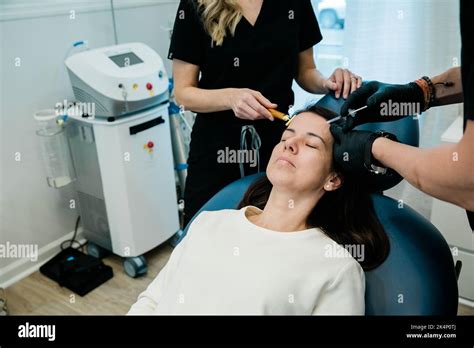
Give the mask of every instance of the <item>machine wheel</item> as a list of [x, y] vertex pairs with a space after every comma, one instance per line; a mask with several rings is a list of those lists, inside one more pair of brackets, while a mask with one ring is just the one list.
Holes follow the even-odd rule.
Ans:
[[320, 14], [319, 19], [320, 19], [319, 23], [320, 23], [322, 28], [326, 29], [330, 29], [335, 27], [338, 21], [337, 15], [335, 11], [331, 10], [323, 10]]
[[87, 244], [86, 249], [87, 247], [87, 254], [97, 258], [101, 259], [109, 255], [110, 253], [110, 251], [94, 243], [89, 241]]
[[180, 229], [180, 230], [173, 235], [169, 240], [169, 244], [174, 248], [176, 247], [184, 236], [184, 231]]
[[145, 257], [142, 255], [135, 257], [129, 257], [124, 260], [123, 265], [125, 273], [129, 276], [133, 278], [146, 274], [147, 270], [147, 263]]

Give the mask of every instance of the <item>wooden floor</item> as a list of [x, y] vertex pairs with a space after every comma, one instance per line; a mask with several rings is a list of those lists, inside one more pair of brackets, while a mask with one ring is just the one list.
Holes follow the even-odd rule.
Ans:
[[[136, 300], [138, 296], [156, 276], [167, 261], [172, 250], [171, 246], [166, 243], [145, 255], [148, 262], [148, 272], [144, 277], [133, 279], [127, 276], [123, 270], [121, 257], [112, 255], [103, 260], [114, 269], [114, 277], [84, 297], [76, 295], [66, 288], [62, 288], [55, 282], [36, 272], [6, 289], [9, 313], [14, 315], [122, 315], [127, 313], [130, 307]], [[458, 315], [474, 315], [474, 309], [460, 304], [458, 310]]]
[[145, 276], [134, 279], [125, 274], [120, 257], [112, 255], [105, 258], [104, 263], [112, 267], [115, 275], [109, 280], [83, 297], [75, 294], [69, 290], [61, 287], [54, 281], [42, 275], [39, 271], [16, 283], [6, 289], [7, 305], [10, 314], [37, 315], [121, 315], [126, 314], [139, 295], [156, 276], [167, 261], [173, 248], [166, 242], [145, 255], [148, 262], [148, 271]]

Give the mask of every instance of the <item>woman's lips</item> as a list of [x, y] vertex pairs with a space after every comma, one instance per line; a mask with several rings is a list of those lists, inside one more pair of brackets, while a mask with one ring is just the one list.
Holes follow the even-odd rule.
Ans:
[[286, 162], [293, 166], [294, 168], [295, 166], [287, 157], [281, 156], [277, 158], [277, 161], [281, 161]]

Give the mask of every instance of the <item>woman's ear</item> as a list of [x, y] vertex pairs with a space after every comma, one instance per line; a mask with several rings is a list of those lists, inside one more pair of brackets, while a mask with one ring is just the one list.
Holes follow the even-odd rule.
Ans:
[[343, 183], [343, 179], [341, 174], [336, 172], [332, 172], [323, 187], [325, 191], [332, 191], [336, 190], [340, 187], [341, 187]]

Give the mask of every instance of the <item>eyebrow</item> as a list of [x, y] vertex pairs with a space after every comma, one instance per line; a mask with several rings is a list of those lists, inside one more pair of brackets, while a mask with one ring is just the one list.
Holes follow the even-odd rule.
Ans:
[[[313, 136], [318, 138], [322, 141], [325, 146], [326, 146], [326, 143], [322, 137], [316, 134], [311, 132], [307, 132], [306, 134], [310, 136]], [[283, 131], [288, 131], [294, 133], [295, 133], [295, 130], [291, 128], [287, 128]]]

